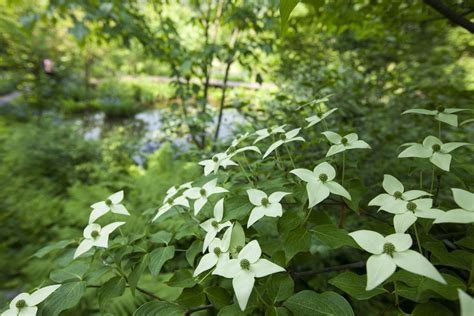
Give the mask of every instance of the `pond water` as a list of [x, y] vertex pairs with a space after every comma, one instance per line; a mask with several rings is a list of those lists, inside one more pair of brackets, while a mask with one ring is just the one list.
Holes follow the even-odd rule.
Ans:
[[[142, 165], [145, 161], [145, 157], [157, 150], [164, 141], [162, 136], [163, 120], [163, 110], [159, 109], [155, 109], [136, 114], [134, 118], [135, 122], [139, 122], [143, 126], [144, 134], [139, 151], [134, 157], [135, 163]], [[246, 118], [235, 109], [224, 109], [218, 140], [223, 141], [231, 141], [236, 134], [239, 126], [246, 124]], [[82, 125], [86, 128], [85, 139], [95, 140], [99, 139], [105, 122], [105, 113], [97, 113], [81, 121]], [[183, 151], [188, 150], [192, 144], [190, 134], [184, 136], [166, 140], [171, 142]], [[217, 114], [208, 128], [208, 135], [214, 135], [215, 127], [217, 123]]]

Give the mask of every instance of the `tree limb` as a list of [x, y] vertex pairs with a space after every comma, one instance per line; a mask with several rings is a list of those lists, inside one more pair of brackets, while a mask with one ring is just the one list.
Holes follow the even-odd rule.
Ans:
[[440, 0], [424, 0], [424, 2], [435, 10], [442, 15], [449, 19], [453, 23], [462, 27], [470, 32], [474, 34], [474, 23], [472, 22], [461, 14], [456, 12], [450, 8]]

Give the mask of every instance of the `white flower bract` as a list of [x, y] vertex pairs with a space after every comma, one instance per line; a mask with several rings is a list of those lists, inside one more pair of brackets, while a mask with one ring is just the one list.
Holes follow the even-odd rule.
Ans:
[[327, 131], [322, 133], [328, 140], [332, 145], [325, 156], [328, 157], [347, 150], [352, 149], [371, 149], [370, 145], [364, 141], [358, 139], [358, 135], [356, 133], [352, 133], [348, 134], [343, 137], [335, 132]]
[[224, 199], [220, 199], [214, 206], [214, 217], [209, 219], [204, 222], [200, 224], [200, 227], [206, 231], [206, 235], [203, 244], [203, 253], [210, 244], [215, 238], [216, 236], [223, 228], [232, 226], [231, 222], [229, 221], [222, 223], [223, 216], [224, 210]]
[[257, 139], [254, 142], [254, 144], [272, 135], [274, 135], [280, 133], [285, 133], [284, 127], [285, 129], [286, 125], [285, 123], [284, 125], [271, 127], [269, 128], [257, 130], [255, 133], [257, 135]]
[[462, 224], [474, 223], [474, 193], [464, 190], [456, 188], [452, 188], [453, 196], [456, 203], [460, 208], [455, 209], [447, 211], [441, 216], [437, 218], [434, 222], [435, 224], [444, 223], [464, 223]]
[[462, 146], [469, 145], [469, 143], [459, 142], [445, 143], [443, 144], [439, 139], [434, 136], [428, 136], [424, 139], [422, 144], [414, 143], [409, 143], [401, 145], [403, 146], [409, 146], [399, 154], [397, 158], [409, 158], [413, 157], [420, 158], [429, 158], [429, 161], [434, 165], [445, 171], [449, 171], [452, 157], [449, 153], [454, 150]]
[[9, 308], [0, 315], [3, 316], [33, 316], [37, 314], [38, 307], [36, 307], [61, 286], [61, 284], [57, 284], [44, 287], [37, 290], [31, 294], [26, 293], [22, 293], [16, 296], [10, 303]]
[[285, 144], [296, 141], [305, 141], [303, 137], [297, 136], [299, 132], [302, 129], [298, 128], [297, 128], [283, 134], [280, 134], [280, 139], [274, 142], [267, 150], [263, 156], [263, 158], [265, 158], [269, 155], [276, 149], [282, 145]]
[[108, 246], [109, 235], [117, 228], [126, 223], [124, 222], [115, 222], [102, 227], [99, 224], [93, 223], [86, 226], [83, 232], [83, 239], [80, 243], [74, 254], [74, 259], [85, 253], [93, 247], [107, 248]]
[[406, 191], [402, 183], [396, 178], [385, 173], [382, 185], [386, 193], [380, 194], [371, 200], [368, 204], [370, 206], [380, 206], [379, 210], [385, 210], [398, 200], [409, 201], [416, 199], [423, 196], [430, 196], [431, 194], [421, 190], [414, 190]]
[[260, 219], [265, 216], [274, 217], [282, 217], [282, 205], [279, 203], [282, 198], [291, 193], [283, 192], [275, 192], [268, 196], [265, 192], [255, 189], [250, 189], [246, 191], [252, 204], [256, 206], [252, 210], [247, 223], [247, 228], [251, 226]]
[[331, 193], [342, 196], [350, 200], [352, 199], [348, 191], [338, 183], [334, 181], [336, 174], [336, 170], [328, 162], [323, 162], [315, 167], [313, 171], [301, 168], [292, 170], [291, 172], [307, 183], [306, 187], [309, 201], [308, 207], [310, 208], [318, 204], [327, 198]]
[[470, 296], [462, 290], [458, 288], [458, 295], [460, 302], [460, 306], [461, 312], [460, 316], [472, 316], [472, 312], [474, 311], [474, 298]]
[[394, 214], [393, 222], [396, 233], [403, 233], [412, 225], [416, 222], [418, 218], [435, 219], [439, 217], [444, 215], [444, 211], [438, 209], [432, 208], [433, 202], [432, 198], [423, 198], [410, 201], [397, 200], [386, 207], [384, 211]]
[[119, 191], [109, 196], [105, 201], [102, 201], [92, 204], [91, 207], [93, 209], [90, 214], [89, 223], [93, 223], [99, 218], [109, 212], [109, 211], [116, 214], [126, 215], [130, 215], [125, 206], [121, 203], [124, 197], [124, 191]]
[[189, 207], [189, 203], [185, 196], [182, 195], [176, 196], [180, 190], [187, 189], [191, 188], [191, 182], [186, 182], [188, 183], [183, 184], [178, 187], [173, 186], [168, 189], [162, 205], [158, 210], [158, 212], [152, 220], [152, 222], [156, 220], [171, 209], [176, 206]]
[[377, 287], [390, 277], [395, 271], [397, 266], [407, 271], [430, 278], [443, 284], [447, 284], [443, 277], [431, 263], [421, 254], [410, 249], [412, 245], [412, 239], [409, 234], [395, 233], [385, 237], [376, 232], [367, 230], [359, 230], [349, 234], [362, 249], [372, 254], [367, 261], [366, 265], [367, 275], [367, 283], [366, 290], [368, 291]]
[[201, 259], [193, 274], [194, 277], [205, 271], [209, 270], [215, 266], [219, 266], [225, 263], [229, 260], [229, 249], [232, 231], [232, 226], [230, 226], [224, 234], [222, 239], [216, 238], [213, 239], [209, 246], [209, 253], [205, 254]]
[[419, 109], [411, 109], [403, 112], [402, 115], [407, 114], [418, 114], [432, 116], [437, 120], [448, 124], [457, 127], [458, 125], [458, 117], [454, 114], [462, 111], [466, 111], [469, 109], [455, 108], [449, 108], [439, 107], [435, 110]]
[[212, 173], [216, 174], [221, 166], [224, 170], [225, 169], [229, 166], [233, 166], [238, 165], [237, 163], [231, 160], [231, 156], [230, 156], [226, 153], [219, 153], [215, 155], [210, 159], [204, 160], [198, 163], [204, 167], [204, 175], [206, 176]]
[[195, 200], [194, 205], [194, 215], [197, 215], [202, 208], [207, 202], [209, 197], [214, 194], [224, 193], [229, 191], [221, 187], [217, 187], [217, 177], [216, 179], [211, 180], [201, 187], [195, 187], [188, 189], [183, 193], [185, 197]]
[[334, 108], [322, 114], [317, 114], [309, 117], [305, 119], [309, 124], [308, 123], [307, 128], [311, 127], [316, 124], [320, 122], [329, 116], [329, 115], [338, 110], [337, 108]]
[[231, 259], [224, 264], [218, 265], [212, 274], [222, 276], [226, 278], [232, 278], [232, 285], [239, 305], [242, 311], [246, 308], [256, 278], [264, 277], [271, 274], [285, 271], [285, 269], [265, 259], [261, 259], [261, 249], [257, 240], [253, 240], [243, 247], [236, 259]]

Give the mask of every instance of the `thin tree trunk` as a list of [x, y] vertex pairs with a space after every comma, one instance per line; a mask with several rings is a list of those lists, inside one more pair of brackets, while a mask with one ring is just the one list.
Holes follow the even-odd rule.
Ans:
[[226, 66], [224, 78], [223, 83], [222, 93], [221, 95], [219, 111], [218, 117], [217, 124], [214, 136], [214, 142], [216, 142], [218, 138], [221, 125], [226, 96], [227, 84], [231, 66], [233, 62], [232, 58], [227, 64]]

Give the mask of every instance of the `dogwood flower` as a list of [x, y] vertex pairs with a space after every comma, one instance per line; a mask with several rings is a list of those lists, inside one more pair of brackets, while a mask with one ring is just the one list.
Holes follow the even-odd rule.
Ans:
[[331, 193], [342, 196], [350, 200], [351, 196], [347, 190], [339, 184], [333, 180], [336, 176], [336, 170], [328, 162], [323, 162], [315, 167], [313, 171], [306, 169], [295, 169], [289, 172], [294, 174], [307, 183], [307, 191], [309, 202], [308, 208], [310, 208], [318, 204], [327, 198]]
[[461, 208], [454, 209], [446, 212], [441, 216], [437, 218], [434, 222], [435, 224], [444, 223], [474, 223], [474, 193], [465, 190], [454, 188], [452, 188], [453, 196], [455, 203]]
[[427, 196], [431, 195], [431, 194], [421, 190], [415, 190], [405, 191], [403, 184], [399, 180], [394, 177], [390, 175], [386, 174], [383, 181], [382, 185], [386, 193], [382, 193], [377, 196], [370, 201], [368, 205], [371, 206], [379, 206], [379, 209], [385, 210], [392, 204], [399, 200], [406, 201], [410, 201], [418, 198], [423, 196]]
[[211, 172], [215, 174], [216, 174], [221, 166], [224, 170], [225, 169], [229, 166], [233, 166], [238, 165], [236, 162], [232, 161], [230, 156], [226, 153], [219, 153], [215, 155], [210, 159], [204, 160], [198, 163], [204, 167], [204, 175], [206, 176], [210, 174]]
[[472, 316], [472, 311], [474, 311], [474, 298], [473, 298], [460, 289], [458, 289], [458, 294], [460, 302], [461, 315], [459, 316]]
[[249, 151], [253, 151], [258, 153], [261, 154], [261, 153], [258, 147], [254, 146], [246, 146], [238, 149], [234, 146], [230, 146], [226, 151], [226, 154], [230, 156], [228, 157], [231, 158], [238, 154], [242, 152]]
[[268, 196], [265, 192], [255, 189], [250, 189], [246, 191], [252, 204], [256, 206], [252, 210], [248, 220], [247, 227], [251, 226], [260, 219], [265, 216], [274, 217], [282, 217], [282, 205], [279, 203], [282, 198], [291, 193], [283, 192], [275, 192]]
[[212, 268], [217, 265], [219, 266], [225, 263], [229, 260], [229, 249], [232, 231], [232, 225], [226, 231], [223, 236], [222, 240], [218, 238], [213, 239], [209, 246], [209, 253], [205, 254], [201, 259], [193, 274], [194, 277]]
[[386, 207], [384, 210], [395, 215], [393, 219], [394, 226], [396, 233], [404, 233], [409, 227], [415, 223], [418, 218], [435, 219], [445, 214], [445, 212], [441, 210], [432, 208], [433, 202], [432, 198], [424, 198], [410, 201], [397, 200]]
[[410, 157], [425, 158], [429, 158], [430, 162], [441, 169], [445, 171], [449, 171], [452, 157], [449, 153], [454, 150], [462, 146], [469, 145], [469, 143], [460, 142], [444, 143], [444, 144], [437, 138], [433, 136], [427, 136], [424, 140], [422, 144], [414, 143], [406, 143], [401, 146], [409, 146], [397, 156], [400, 158], [406, 158]]
[[367, 283], [366, 290], [369, 291], [381, 284], [395, 272], [397, 266], [412, 273], [424, 276], [444, 284], [448, 284], [432, 264], [424, 256], [417, 252], [410, 249], [412, 245], [412, 239], [409, 234], [395, 233], [385, 237], [376, 232], [367, 230], [359, 230], [349, 234], [362, 249], [372, 254], [367, 261], [366, 265], [367, 273]]
[[458, 125], [458, 117], [454, 114], [462, 111], [466, 111], [469, 109], [453, 108], [449, 108], [439, 107], [435, 110], [417, 109], [411, 109], [403, 112], [402, 115], [407, 114], [417, 114], [433, 116], [437, 120], [448, 124], [457, 127]]
[[263, 156], [263, 158], [265, 158], [281, 145], [291, 142], [296, 141], [305, 141], [303, 137], [298, 137], [296, 136], [302, 128], [297, 128], [283, 134], [280, 134], [280, 139], [273, 143], [267, 150]]
[[89, 250], [94, 246], [98, 247], [107, 248], [108, 244], [109, 235], [117, 228], [126, 223], [124, 222], [115, 222], [102, 227], [98, 224], [94, 223], [87, 225], [84, 230], [83, 233], [84, 238], [79, 245], [74, 254], [74, 259], [78, 257]]
[[194, 203], [194, 215], [197, 215], [202, 208], [207, 202], [209, 197], [214, 194], [224, 193], [229, 191], [221, 187], [216, 187], [217, 181], [217, 177], [207, 183], [201, 187], [195, 187], [188, 189], [184, 192], [184, 196], [190, 199], [196, 200]]
[[218, 265], [212, 274], [221, 276], [227, 278], [232, 278], [232, 285], [240, 307], [242, 311], [246, 308], [256, 278], [264, 277], [271, 274], [286, 271], [283, 268], [265, 259], [261, 259], [261, 249], [257, 240], [253, 240], [243, 247], [236, 259], [231, 259], [224, 264]]
[[328, 140], [332, 145], [326, 155], [328, 157], [347, 150], [352, 149], [371, 149], [370, 145], [364, 141], [358, 139], [358, 135], [356, 133], [352, 133], [348, 134], [343, 137], [335, 132], [327, 131], [322, 133]]
[[254, 142], [253, 144], [255, 144], [260, 141], [272, 135], [274, 135], [278, 133], [285, 133], [284, 127], [285, 129], [286, 125], [285, 123], [284, 125], [271, 127], [269, 128], [257, 130], [255, 133], [258, 137], [257, 138]]
[[26, 293], [22, 293], [18, 295], [10, 302], [9, 309], [3, 312], [0, 316], [33, 316], [37, 314], [38, 307], [36, 307], [61, 286], [61, 284], [57, 284], [44, 287], [37, 290], [31, 294]]
[[169, 198], [170, 198], [174, 196], [179, 191], [184, 189], [188, 189], [192, 187], [192, 182], [189, 182], [182, 184], [179, 186], [172, 186], [167, 190], [166, 195], [163, 201], [164, 204]]
[[247, 133], [237, 135], [235, 139], [232, 141], [231, 146], [237, 147], [235, 146], [237, 146], [243, 141], [250, 137], [252, 135], [249, 132], [245, 132]]
[[162, 205], [158, 210], [158, 212], [151, 221], [153, 222], [174, 207], [177, 206], [189, 207], [189, 203], [185, 196], [182, 195], [176, 196], [180, 190], [187, 189], [191, 188], [191, 182], [188, 182], [178, 187], [173, 186], [168, 189]]
[[203, 253], [215, 238], [218, 232], [222, 230], [223, 228], [228, 227], [232, 225], [230, 221], [225, 221], [227, 222], [222, 223], [224, 208], [224, 199], [222, 198], [215, 204], [214, 209], [214, 217], [209, 219], [199, 225], [206, 231], [206, 234], [203, 245]]
[[338, 108], [334, 108], [323, 114], [317, 114], [309, 117], [305, 119], [309, 123], [307, 127], [308, 128], [318, 123], [328, 117], [329, 115], [338, 110]]
[[110, 211], [111, 212], [117, 214], [126, 215], [130, 215], [125, 206], [121, 203], [124, 197], [124, 191], [119, 191], [109, 196], [106, 200], [95, 203], [91, 205], [92, 211], [89, 218], [89, 223], [93, 223], [100, 217], [104, 215]]

